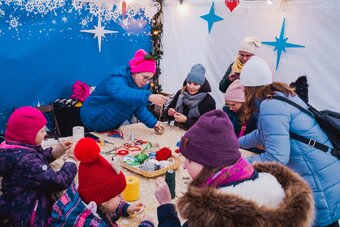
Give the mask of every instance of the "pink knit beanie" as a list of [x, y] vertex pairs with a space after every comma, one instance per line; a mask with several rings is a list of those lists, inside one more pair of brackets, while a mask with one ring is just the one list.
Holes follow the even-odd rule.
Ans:
[[131, 73], [149, 72], [156, 73], [156, 63], [154, 59], [153, 58], [147, 59], [145, 59], [145, 56], [149, 54], [145, 51], [146, 50], [140, 49], [138, 50], [137, 50], [133, 58], [129, 61], [129, 65], [131, 69]]
[[239, 79], [235, 79], [232, 84], [227, 89], [224, 97], [225, 101], [242, 102], [242, 103], [245, 102], [244, 93], [244, 88], [241, 84]]
[[13, 112], [9, 118], [5, 132], [5, 137], [7, 141], [12, 141], [19, 142], [31, 145], [38, 145], [35, 143], [35, 139], [38, 132], [41, 129], [45, 126], [47, 121], [41, 111], [35, 108], [29, 106], [25, 106], [17, 109]]

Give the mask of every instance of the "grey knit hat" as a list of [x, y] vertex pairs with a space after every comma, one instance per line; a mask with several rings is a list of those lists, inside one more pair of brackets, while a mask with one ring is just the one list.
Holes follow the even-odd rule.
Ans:
[[202, 85], [204, 84], [206, 78], [205, 77], [205, 73], [206, 71], [203, 65], [201, 64], [197, 64], [193, 66], [192, 67], [190, 71], [187, 76], [186, 81], [188, 81], [196, 83]]

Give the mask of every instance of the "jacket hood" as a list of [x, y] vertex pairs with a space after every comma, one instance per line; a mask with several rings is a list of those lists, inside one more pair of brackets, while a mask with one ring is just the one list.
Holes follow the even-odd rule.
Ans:
[[188, 219], [188, 223], [190, 227], [201, 226], [217, 227], [228, 226], [280, 226], [311, 226], [314, 218], [314, 205], [312, 192], [307, 183], [302, 178], [287, 167], [274, 163], [257, 163], [252, 166], [259, 172], [266, 172], [271, 174], [276, 177], [278, 181], [283, 187], [285, 195], [278, 207], [274, 208], [263, 205], [260, 205], [253, 201], [242, 198], [234, 194], [227, 194], [215, 188], [205, 188], [189, 187], [187, 192], [179, 200], [177, 205], [179, 212], [183, 219]]

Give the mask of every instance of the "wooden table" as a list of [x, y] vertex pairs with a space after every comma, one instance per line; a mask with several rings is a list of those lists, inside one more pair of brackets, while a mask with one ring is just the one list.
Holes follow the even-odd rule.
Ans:
[[[165, 128], [165, 133], [162, 135], [156, 135], [153, 129], [150, 129], [140, 122], [136, 124], [126, 125], [120, 128], [124, 135], [124, 139], [120, 138], [108, 137], [106, 133], [102, 134], [98, 133], [92, 133], [94, 134], [102, 139], [108, 141], [102, 149], [104, 152], [112, 149], [116, 146], [120, 146], [126, 143], [131, 143], [130, 136], [133, 133], [136, 139], [146, 140], [154, 144], [158, 143], [160, 147], [155, 150], [157, 150], [163, 147], [169, 147], [173, 152], [173, 154], [178, 155], [174, 152], [177, 148], [176, 144], [181, 138], [185, 132], [185, 131], [179, 128], [162, 123]], [[157, 208], [159, 204], [154, 196], [155, 184], [155, 178], [147, 178], [139, 175], [126, 169], [122, 168], [122, 170], [126, 176], [132, 175], [137, 176], [140, 180], [140, 197], [138, 201], [143, 202], [146, 206], [145, 212], [147, 212], [153, 219], [157, 227]], [[183, 169], [183, 165], [181, 163], [180, 166], [176, 171], [176, 198], [172, 201], [175, 203], [179, 196], [181, 196], [186, 190], [191, 178], [186, 170]], [[138, 226], [139, 222], [139, 218], [136, 216], [125, 218], [120, 218], [118, 222], [119, 226], [130, 227]], [[252, 153], [241, 149], [242, 156], [249, 156], [254, 154]], [[112, 155], [103, 155], [107, 160], [111, 160]]]
[[[119, 128], [123, 132], [124, 138], [109, 137], [107, 133], [91, 133], [106, 141], [110, 142], [101, 147], [101, 154], [109, 161], [111, 161], [113, 154], [106, 155], [105, 152], [112, 150], [115, 147], [121, 146], [125, 143], [132, 143], [129, 136], [133, 133], [136, 139], [146, 140], [154, 144], [158, 143], [160, 147], [152, 148], [156, 151], [163, 147], [169, 147], [175, 155], [180, 156], [180, 158], [183, 162], [183, 157], [174, 152], [177, 148], [176, 144], [181, 138], [185, 132], [185, 131], [177, 127], [171, 126], [164, 123], [160, 123], [165, 127], [165, 131], [163, 135], [156, 135], [153, 129], [150, 129], [141, 123], [126, 125]], [[155, 224], [157, 227], [157, 212], [158, 202], [154, 196], [155, 184], [155, 178], [147, 178], [139, 175], [126, 169], [121, 168], [125, 175], [126, 176], [132, 175], [138, 177], [140, 180], [140, 197], [138, 202], [143, 202], [146, 206], [145, 212], [147, 212], [152, 217]], [[182, 162], [179, 167], [175, 172], [176, 176], [176, 196], [172, 203], [176, 203], [177, 199], [187, 190], [187, 187], [191, 179], [187, 171], [183, 169]], [[126, 227], [134, 227], [139, 225], [139, 217], [136, 215], [128, 218], [120, 218], [118, 221], [119, 226]], [[52, 164], [53, 169], [58, 169], [62, 166], [63, 162], [60, 158]], [[255, 154], [241, 149], [242, 156], [246, 157]], [[77, 182], [77, 177], [74, 181]]]

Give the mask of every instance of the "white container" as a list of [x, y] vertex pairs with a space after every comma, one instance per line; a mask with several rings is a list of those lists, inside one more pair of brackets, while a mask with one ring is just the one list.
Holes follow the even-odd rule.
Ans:
[[73, 127], [73, 142], [77, 142], [81, 139], [84, 138], [84, 127], [80, 126], [77, 126]]

